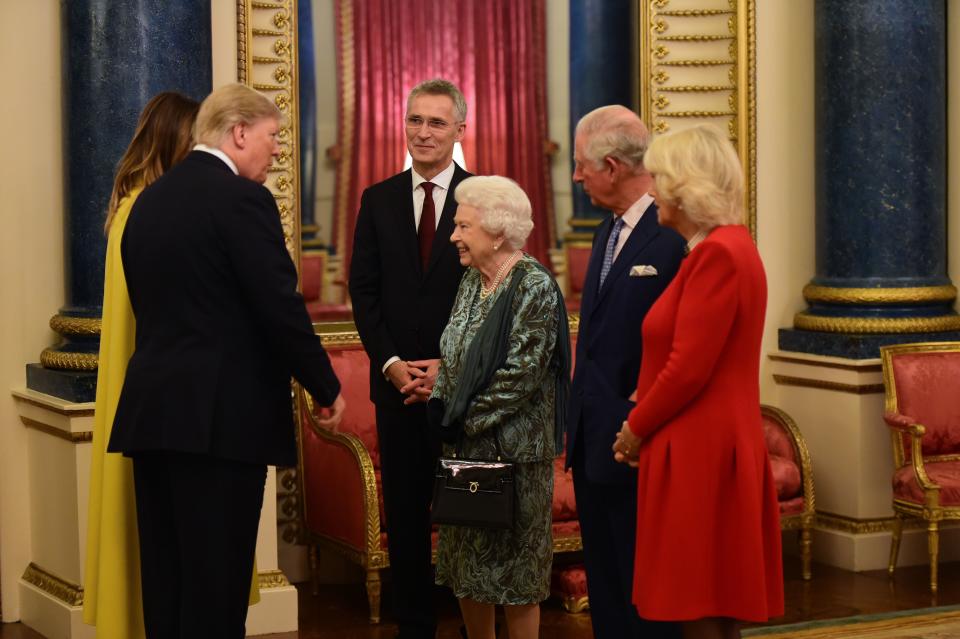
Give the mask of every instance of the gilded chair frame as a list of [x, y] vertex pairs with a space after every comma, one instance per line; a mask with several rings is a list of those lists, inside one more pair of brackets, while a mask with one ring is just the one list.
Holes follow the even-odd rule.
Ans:
[[[938, 591], [939, 526], [941, 521], [960, 520], [960, 507], [941, 506], [940, 501], [940, 486], [930, 479], [925, 467], [927, 462], [960, 461], [960, 454], [924, 456], [922, 452], [922, 440], [927, 428], [922, 424], [912, 422], [908, 419], [892, 423], [889, 418], [886, 423], [891, 429], [891, 439], [895, 473], [909, 464], [924, 495], [923, 504], [893, 498], [892, 505], [895, 516], [891, 529], [892, 533], [888, 572], [890, 576], [894, 575], [901, 540], [904, 519], [913, 518], [927, 522], [928, 552], [930, 564], [930, 587], [932, 594]], [[897, 355], [927, 353], [960, 353], [960, 342], [928, 342], [885, 346], [880, 348], [885, 394], [885, 414], [910, 418], [900, 414], [892, 362]], [[907, 462], [903, 436], [908, 436], [911, 454]]]
[[812, 461], [805, 439], [795, 421], [784, 411], [769, 405], [761, 405], [761, 414], [781, 424], [788, 433], [800, 466], [804, 507], [802, 512], [796, 514], [781, 516], [781, 530], [799, 530], [802, 574], [804, 580], [810, 580], [812, 576], [812, 531], [816, 521], [816, 508]]

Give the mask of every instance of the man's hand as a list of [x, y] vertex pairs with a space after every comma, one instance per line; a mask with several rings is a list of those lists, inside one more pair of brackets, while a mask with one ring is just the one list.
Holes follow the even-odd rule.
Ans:
[[318, 425], [328, 431], [336, 432], [342, 420], [346, 405], [345, 401], [339, 393], [332, 405], [321, 410], [317, 420]]
[[410, 368], [407, 362], [402, 360], [397, 360], [390, 365], [385, 372], [387, 379], [394, 385], [396, 389], [402, 393], [404, 387], [410, 383], [413, 379]]
[[616, 439], [612, 447], [614, 454], [615, 461], [621, 463], [625, 463], [632, 467], [636, 468], [638, 464], [637, 460], [639, 452], [639, 448], [642, 441], [641, 438], [635, 436], [629, 427], [629, 423], [624, 421], [621, 431], [617, 434]]
[[404, 401], [405, 405], [421, 402], [425, 402], [429, 399], [439, 371], [440, 359], [427, 359], [408, 362], [408, 370], [412, 377], [411, 381], [399, 390], [407, 396]]

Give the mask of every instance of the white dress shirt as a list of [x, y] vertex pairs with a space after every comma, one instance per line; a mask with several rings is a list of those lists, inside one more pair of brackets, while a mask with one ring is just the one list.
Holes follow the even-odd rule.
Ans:
[[630, 234], [642, 217], [647, 208], [654, 202], [654, 198], [648, 193], [646, 193], [623, 213], [622, 217], [624, 224], [620, 232], [614, 252], [614, 260], [615, 262], [621, 250], [625, 245]]
[[[435, 185], [432, 192], [435, 206], [435, 227], [438, 226], [455, 169], [455, 164], [452, 160], [450, 165], [430, 180], [423, 178], [415, 169], [411, 169], [412, 175], [412, 193], [416, 228], [419, 229], [425, 195], [425, 190], [419, 185], [428, 181]], [[393, 362], [400, 361], [399, 357], [395, 355], [387, 359], [382, 368], [382, 373], [386, 376], [386, 371]]]
[[420, 185], [424, 182], [429, 181], [435, 185], [432, 194], [435, 206], [435, 229], [439, 223], [449, 188], [455, 169], [455, 164], [451, 161], [449, 166], [431, 179], [427, 180], [417, 173], [416, 169], [411, 169], [413, 178], [412, 182], [415, 225], [418, 230], [422, 214], [425, 192]]
[[202, 151], [213, 155], [224, 161], [236, 176], [240, 174], [236, 165], [230, 157], [220, 149], [207, 146], [203, 144], [198, 144], [193, 147], [193, 150]]

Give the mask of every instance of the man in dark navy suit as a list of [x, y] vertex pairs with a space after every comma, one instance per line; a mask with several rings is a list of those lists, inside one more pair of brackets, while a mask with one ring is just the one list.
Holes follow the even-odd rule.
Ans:
[[375, 404], [391, 574], [393, 611], [401, 639], [432, 639], [437, 632], [433, 601], [434, 579], [431, 564], [431, 528], [429, 516], [439, 441], [428, 429], [424, 399], [428, 397], [439, 367], [439, 339], [448, 321], [463, 272], [455, 246], [450, 242], [457, 205], [452, 192], [469, 174], [453, 161], [454, 144], [463, 138], [467, 105], [460, 91], [449, 81], [437, 79], [423, 82], [410, 90], [404, 124], [412, 168], [367, 188], [362, 195], [351, 260], [349, 286], [357, 329], [370, 360], [371, 399]]
[[313, 328], [297, 285], [297, 272], [286, 248], [276, 201], [263, 183], [277, 154], [280, 113], [269, 99], [244, 85], [232, 84], [217, 89], [201, 105], [196, 124], [197, 146], [185, 159], [144, 190], [133, 207], [121, 243], [122, 261], [136, 323], [135, 349], [128, 366], [107, 450], [132, 457], [138, 522], [145, 629], [148, 639], [176, 637], [243, 637], [267, 465], [294, 466], [297, 458], [289, 379], [294, 376], [321, 406], [332, 407], [321, 423], [333, 429], [340, 421], [345, 405], [338, 380]]
[[654, 182], [641, 163], [650, 138], [645, 126], [635, 113], [622, 106], [603, 106], [585, 115], [576, 126], [573, 181], [582, 185], [594, 204], [614, 212], [597, 229], [582, 294], [580, 322], [568, 420], [567, 463], [572, 469], [583, 543], [593, 629], [596, 639], [621, 639], [627, 637], [680, 637], [679, 625], [640, 620], [631, 599], [636, 523], [637, 471], [614, 461], [611, 448], [626, 416], [632, 408], [642, 354], [641, 327], [644, 316], [675, 275], [684, 254], [684, 241], [678, 234], [657, 224], [657, 210], [648, 192]]

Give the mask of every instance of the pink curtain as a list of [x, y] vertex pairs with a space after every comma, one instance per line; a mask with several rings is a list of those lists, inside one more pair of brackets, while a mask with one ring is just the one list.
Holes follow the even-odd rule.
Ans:
[[545, 150], [547, 139], [545, 36], [545, 0], [339, 0], [336, 6], [339, 98], [339, 133], [334, 242], [348, 269], [355, 221], [362, 189], [401, 171], [406, 151], [403, 124], [406, 97], [411, 87], [428, 78], [442, 77], [455, 83], [464, 94], [468, 107], [466, 135], [462, 144], [468, 171], [478, 174], [500, 174], [516, 180], [530, 197], [535, 226], [525, 249], [549, 268], [548, 249], [555, 244], [555, 232], [548, 157]]

